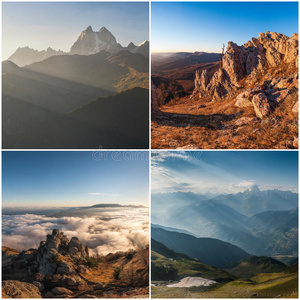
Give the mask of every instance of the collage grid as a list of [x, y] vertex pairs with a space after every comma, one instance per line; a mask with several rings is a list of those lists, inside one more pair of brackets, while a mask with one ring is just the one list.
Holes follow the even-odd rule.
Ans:
[[2, 122], [1, 181], [2, 298], [177, 298], [298, 298], [299, 281], [298, 276], [298, 193], [299, 171], [298, 134], [298, 27], [299, 1], [282, 2], [240, 1], [163, 1], [25, 2], [2, 1]]

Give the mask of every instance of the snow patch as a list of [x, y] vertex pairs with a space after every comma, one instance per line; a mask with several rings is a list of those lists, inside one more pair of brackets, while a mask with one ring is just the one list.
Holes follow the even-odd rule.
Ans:
[[167, 285], [167, 287], [177, 287], [181, 288], [184, 287], [205, 286], [209, 286], [215, 283], [216, 283], [216, 281], [207, 279], [200, 277], [185, 277], [178, 282], [176, 283]]

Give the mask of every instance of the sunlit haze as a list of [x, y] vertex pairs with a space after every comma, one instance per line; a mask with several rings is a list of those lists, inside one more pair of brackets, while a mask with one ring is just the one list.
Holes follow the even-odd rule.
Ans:
[[122, 46], [126, 46], [131, 42], [137, 45], [149, 39], [149, 6], [147, 2], [50, 2], [4, 2], [2, 5], [2, 59], [5, 60], [16, 51], [18, 47], [23, 47], [27, 46], [40, 51], [45, 50], [50, 47], [56, 50], [60, 49], [67, 52], [77, 39], [81, 32], [91, 25], [94, 31], [98, 31], [103, 26], [107, 28], [115, 36], [117, 40]]

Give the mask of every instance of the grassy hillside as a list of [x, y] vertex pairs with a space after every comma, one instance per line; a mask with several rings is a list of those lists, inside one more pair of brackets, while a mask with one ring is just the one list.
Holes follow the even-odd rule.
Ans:
[[281, 263], [281, 262], [269, 257], [262, 257], [252, 256], [250, 257], [245, 259], [225, 269], [229, 272], [241, 278], [250, 278], [254, 275], [260, 273], [275, 273], [283, 271], [287, 268], [285, 264]]
[[223, 284], [216, 284], [210, 287], [173, 288], [169, 288], [164, 286], [151, 287], [151, 294], [152, 298], [298, 298], [298, 276], [297, 272], [289, 273], [282, 272], [280, 273], [262, 273], [255, 276], [248, 280], [242, 280], [240, 279]]
[[208, 238], [197, 238], [193, 236], [187, 234], [175, 232], [168, 231], [161, 228], [152, 228], [151, 231], [152, 238], [162, 243], [172, 250], [176, 252], [183, 253], [190, 257], [199, 259], [203, 263], [217, 267], [221, 267], [225, 264], [229, 262], [235, 262], [250, 256], [250, 255], [238, 247], [222, 241], [220, 240]]
[[152, 281], [160, 281], [177, 280], [188, 276], [197, 277], [202, 277], [207, 279], [211, 279], [220, 282], [227, 282], [235, 279], [235, 277], [227, 272], [217, 268], [204, 264], [197, 260], [192, 259], [185, 254], [177, 253], [168, 248], [164, 245], [152, 239], [151, 244], [151, 271]]

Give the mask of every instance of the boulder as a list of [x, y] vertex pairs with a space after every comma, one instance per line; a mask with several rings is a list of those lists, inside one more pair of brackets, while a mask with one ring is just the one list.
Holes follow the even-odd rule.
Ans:
[[2, 281], [2, 298], [42, 298], [41, 292], [40, 292], [39, 288], [35, 286], [36, 285], [30, 283], [22, 282], [15, 280], [9, 280], [5, 281]]
[[240, 107], [247, 107], [252, 106], [252, 102], [251, 101], [253, 95], [248, 91], [246, 91], [242, 93], [237, 96], [235, 106]]
[[63, 286], [66, 287], [67, 289], [74, 290], [85, 290], [87, 287], [87, 285], [85, 281], [78, 276], [64, 276], [63, 280], [62, 278]]
[[34, 284], [37, 288], [38, 286], [38, 288], [41, 293], [44, 292], [44, 286], [41, 282], [35, 281], [31, 283]]
[[297, 100], [292, 109], [293, 114], [294, 113], [297, 113], [298, 115], [299, 101]]
[[246, 125], [250, 123], [253, 123], [259, 120], [255, 117], [242, 117], [235, 121], [235, 125], [237, 126], [241, 126]]
[[261, 119], [264, 117], [270, 112], [271, 108], [268, 102], [266, 95], [263, 93], [258, 93], [260, 94], [255, 95], [252, 100], [253, 106], [257, 117]]
[[56, 287], [52, 289], [51, 292], [54, 296], [60, 296], [60, 298], [66, 298], [64, 297], [69, 296], [73, 294], [74, 293], [70, 290], [66, 288], [62, 287]]
[[82, 274], [86, 274], [90, 272], [88, 267], [83, 265], [79, 265], [77, 268], [78, 273]]
[[76, 274], [76, 272], [72, 264], [68, 262], [62, 262], [58, 265], [57, 272], [59, 274], [65, 274], [67, 275]]
[[298, 147], [298, 137], [294, 137], [293, 143], [293, 147], [297, 149]]

